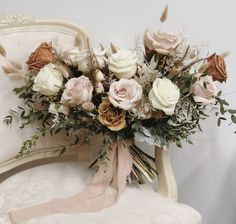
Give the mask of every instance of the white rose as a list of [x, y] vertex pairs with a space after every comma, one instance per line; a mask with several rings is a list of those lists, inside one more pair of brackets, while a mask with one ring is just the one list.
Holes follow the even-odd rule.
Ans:
[[215, 97], [217, 94], [217, 90], [215, 82], [213, 80], [212, 76], [206, 75], [208, 76], [200, 76], [203, 74], [198, 73], [193, 76], [198, 78], [198, 79], [193, 85], [191, 88], [191, 92], [194, 96], [195, 103], [196, 102], [205, 104], [207, 105], [216, 103], [215, 102]]
[[[69, 51], [70, 58], [73, 64], [77, 64], [79, 70], [85, 73], [88, 73], [89, 71], [88, 65], [87, 62], [88, 55], [88, 51], [87, 49], [81, 50], [77, 49], [79, 48], [74, 48], [70, 53]], [[105, 58], [106, 50], [101, 50], [93, 49], [95, 55], [97, 60], [100, 67], [101, 68], [103, 68], [105, 65]]]
[[136, 102], [141, 99], [142, 95], [142, 86], [139, 84], [133, 79], [123, 79], [123, 78], [118, 81], [114, 81], [110, 86], [109, 92], [108, 95], [109, 100], [113, 106], [118, 107], [124, 110], [128, 110], [132, 108], [133, 108], [135, 102]]
[[127, 50], [118, 50], [118, 51], [110, 56], [108, 60], [109, 69], [111, 70], [118, 79], [125, 78], [127, 79], [132, 78], [135, 74], [137, 70], [137, 54], [134, 52]]
[[82, 75], [81, 77], [75, 78], [70, 79], [65, 85], [66, 88], [63, 93], [62, 96], [61, 102], [63, 103], [67, 103], [71, 105], [81, 105], [84, 103], [91, 101], [92, 97], [92, 93], [94, 88], [91, 82], [87, 77]]
[[144, 35], [144, 46], [150, 50], [154, 50], [159, 53], [162, 54], [167, 55], [173, 53], [175, 49], [183, 40], [182, 36], [181, 35], [169, 33], [161, 31], [153, 33], [153, 35], [151, 35], [147, 30]]
[[154, 82], [151, 90], [149, 93], [149, 100], [154, 108], [164, 111], [166, 115], [171, 115], [174, 113], [175, 107], [180, 97], [180, 93], [179, 88], [168, 79], [166, 78], [157, 78]]
[[50, 63], [42, 68], [37, 75], [34, 80], [33, 90], [47, 96], [54, 95], [59, 91], [63, 84], [63, 76], [56, 70], [56, 66], [55, 65]]

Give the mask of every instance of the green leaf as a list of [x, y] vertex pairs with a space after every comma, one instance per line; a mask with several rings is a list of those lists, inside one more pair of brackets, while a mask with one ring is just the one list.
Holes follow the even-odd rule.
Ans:
[[222, 100], [222, 104], [228, 106], [229, 106], [229, 104], [226, 100]]
[[222, 93], [222, 91], [219, 91], [217, 95], [218, 98]]
[[233, 123], [236, 123], [236, 116], [232, 115], [231, 114], [231, 119]]
[[221, 120], [222, 119], [218, 118], [217, 123], [218, 126], [222, 125], [221, 124]]
[[228, 120], [226, 118], [222, 117], [219, 118], [222, 120]]
[[193, 142], [190, 140], [188, 140], [188, 143], [193, 145]]
[[221, 124], [222, 119], [223, 120], [227, 120], [227, 119], [223, 117], [219, 117], [217, 123], [219, 127]]
[[236, 112], [236, 110], [234, 109], [230, 109], [226, 111], [230, 112], [228, 113], [235, 114]]
[[60, 148], [59, 156], [61, 156], [65, 153], [66, 149], [66, 147], [64, 145], [61, 150]]
[[220, 111], [222, 115], [224, 115], [226, 111], [225, 110], [223, 106], [221, 105], [220, 107]]

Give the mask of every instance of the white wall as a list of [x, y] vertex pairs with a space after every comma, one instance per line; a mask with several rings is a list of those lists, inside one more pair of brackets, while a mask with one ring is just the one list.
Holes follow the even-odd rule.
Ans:
[[[194, 146], [185, 145], [183, 152], [172, 146], [171, 151], [174, 169], [176, 174], [179, 190], [179, 201], [189, 204], [199, 210], [203, 216], [205, 224], [236, 224], [236, 196], [235, 192], [236, 186], [236, 137], [233, 133], [234, 128], [224, 125], [221, 129], [217, 129], [215, 118], [212, 117], [203, 125], [204, 133], [200, 133], [193, 137]], [[0, 0], [0, 14], [20, 14], [42, 18], [65, 19], [76, 23], [86, 28], [95, 44], [101, 42], [107, 45], [112, 42], [122, 47], [133, 47], [133, 44], [135, 35], [140, 34], [146, 29], [155, 30], [159, 28], [159, 16], [163, 8], [167, 1], [161, 0], [102, 0], [98, 1], [86, 0], [46, 0], [35, 1], [33, 0]], [[209, 50], [218, 52], [231, 51], [231, 55], [227, 59], [229, 78], [227, 84], [223, 85], [224, 92], [226, 93], [225, 98], [231, 103], [232, 107], [236, 108], [236, 69], [235, 65], [236, 57], [236, 30], [235, 26], [236, 16], [236, 0], [173, 0], [168, 2], [170, 8], [170, 12], [168, 22], [164, 27], [169, 31], [177, 31], [184, 27], [188, 32], [190, 40], [195, 44], [200, 44], [204, 42], [210, 43]]]

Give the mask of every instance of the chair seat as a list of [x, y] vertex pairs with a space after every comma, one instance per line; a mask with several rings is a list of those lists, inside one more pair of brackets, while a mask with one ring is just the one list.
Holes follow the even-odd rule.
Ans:
[[[147, 185], [137, 186], [129, 185], [124, 193], [116, 205], [112, 207], [96, 213], [70, 214], [54, 214], [28, 221], [27, 224], [114, 224], [197, 224], [201, 224], [201, 216], [196, 210], [186, 205], [172, 202], [153, 191], [151, 187]], [[43, 165], [32, 169], [26, 170], [8, 179], [0, 184], [0, 224], [11, 224], [10, 220], [7, 214], [8, 211], [22, 208], [45, 202], [54, 198], [66, 197], [82, 191], [93, 175], [91, 171], [87, 169], [86, 164], [79, 164], [75, 162], [58, 163]]]

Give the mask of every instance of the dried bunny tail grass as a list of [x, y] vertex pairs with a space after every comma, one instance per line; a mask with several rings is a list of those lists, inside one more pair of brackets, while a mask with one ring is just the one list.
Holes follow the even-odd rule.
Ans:
[[19, 72], [19, 70], [14, 67], [10, 67], [9, 65], [9, 67], [5, 66], [2, 66], [3, 71], [6, 73], [6, 74]]
[[204, 73], [208, 68], [209, 64], [207, 63], [202, 63], [204, 64], [200, 67], [198, 72], [200, 73]]
[[80, 49], [84, 48], [88, 49], [89, 45], [88, 47], [88, 43], [86, 46], [83, 46], [83, 42], [80, 34], [78, 34], [75, 36], [74, 45], [74, 46], [78, 47]]
[[20, 70], [15, 67], [16, 66], [12, 67], [13, 66], [9, 67], [11, 66], [6, 67], [8, 66], [2, 66], [2, 68], [6, 75], [11, 78], [16, 80], [20, 80], [24, 78], [24, 73]]
[[2, 45], [0, 43], [0, 54], [5, 57], [6, 57], [7, 54], [6, 51]]
[[25, 76], [25, 74], [21, 71], [13, 73], [8, 73], [7, 76], [12, 79], [17, 80], [23, 80]]
[[21, 70], [22, 68], [21, 64], [18, 63], [14, 61], [10, 61], [11, 65], [15, 67], [16, 69]]
[[225, 58], [230, 55], [230, 52], [225, 52], [220, 55], [224, 58]]
[[111, 50], [113, 54], [117, 53], [118, 50], [112, 42], [110, 45]]
[[160, 18], [160, 22], [164, 23], [166, 21], [168, 14], [168, 6], [165, 6], [165, 7]]

